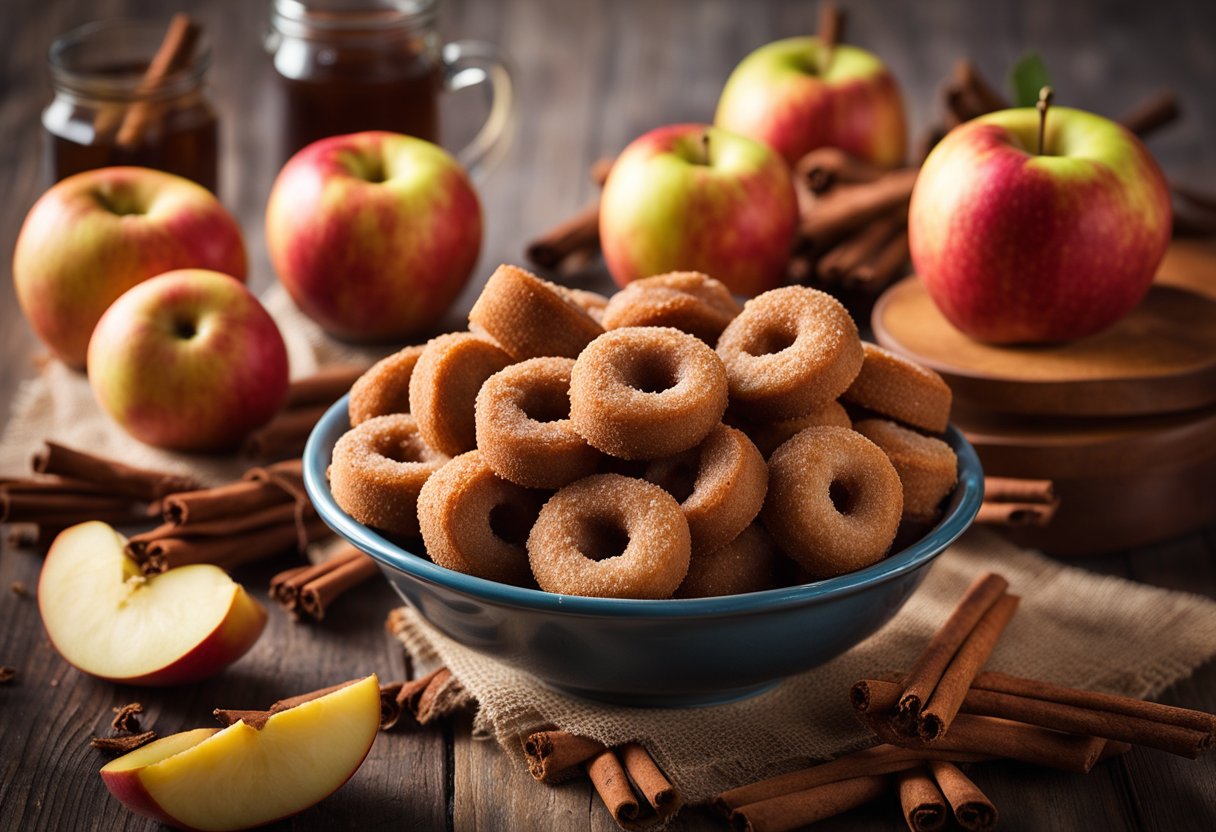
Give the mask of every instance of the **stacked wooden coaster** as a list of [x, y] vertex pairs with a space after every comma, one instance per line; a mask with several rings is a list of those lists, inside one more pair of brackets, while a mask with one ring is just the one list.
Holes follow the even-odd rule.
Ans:
[[1050, 346], [997, 347], [973, 341], [948, 324], [918, 280], [912, 277], [890, 288], [875, 306], [872, 323], [878, 343], [938, 371], [955, 392], [953, 419], [975, 446], [988, 476], [1052, 479], [1060, 506], [1046, 526], [1010, 529], [1016, 541], [1059, 555], [1095, 554], [1144, 545], [1201, 529], [1216, 520], [1216, 301], [1185, 286], [1156, 284], [1138, 308], [1111, 329], [1077, 342]]

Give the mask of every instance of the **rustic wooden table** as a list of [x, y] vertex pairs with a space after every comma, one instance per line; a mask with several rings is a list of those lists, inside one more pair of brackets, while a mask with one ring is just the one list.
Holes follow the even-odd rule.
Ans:
[[[501, 44], [514, 57], [520, 107], [517, 140], [501, 166], [482, 187], [489, 231], [481, 266], [462, 302], [466, 307], [495, 263], [519, 260], [524, 237], [564, 217], [591, 196], [588, 163], [659, 123], [708, 119], [725, 76], [738, 59], [763, 42], [808, 31], [817, 12], [809, 2], [607, 2], [603, 0], [449, 0], [442, 11], [442, 30], [450, 36], [480, 38]], [[212, 707], [260, 707], [279, 697], [371, 671], [399, 679], [406, 669], [401, 649], [381, 627], [396, 597], [378, 580], [339, 602], [322, 626], [295, 625], [273, 608], [268, 630], [254, 651], [220, 678], [173, 692], [116, 687], [78, 674], [56, 655], [43, 633], [34, 600], [0, 591], [0, 662], [18, 667], [17, 682], [0, 690], [0, 829], [152, 829], [109, 798], [96, 772], [103, 760], [87, 739], [107, 729], [111, 706], [139, 699], [157, 731], [167, 733], [207, 723]], [[1054, 73], [1059, 100], [1116, 115], [1163, 85], [1181, 91], [1186, 118], [1151, 143], [1170, 175], [1197, 182], [1216, 180], [1215, 5], [1181, 0], [1148, 4], [1055, 3], [1045, 0], [978, 4], [958, 2], [849, 5], [851, 38], [885, 57], [902, 83], [916, 136], [937, 115], [934, 91], [956, 58], [968, 54], [994, 79], [1027, 47], [1037, 47]], [[320, 806], [278, 826], [284, 829], [615, 829], [584, 781], [553, 789], [535, 783], [491, 744], [472, 740], [468, 721], [383, 735], [355, 779]], [[1184, 829], [1216, 826], [1216, 755], [1196, 762], [1138, 749], [1082, 778], [1008, 763], [984, 765], [974, 775], [999, 807], [1009, 829]], [[262, 289], [273, 279], [262, 238], [262, 214], [275, 168], [271, 75], [260, 46], [268, 3], [177, 2], [200, 17], [217, 37], [211, 92], [223, 118], [222, 196], [242, 222], [252, 255], [254, 285]], [[89, 19], [168, 13], [154, 0], [4, 0], [0, 18], [0, 258], [6, 262], [25, 212], [44, 187], [38, 115], [50, 96], [43, 55], [54, 35]], [[1216, 533], [1210, 531], [1148, 548], [1084, 561], [1084, 568], [1216, 598]], [[5, 412], [20, 380], [33, 375], [42, 350], [22, 320], [8, 279], [0, 287], [0, 404]], [[1163, 701], [1216, 711], [1216, 663], [1163, 694]], [[886, 800], [830, 822], [822, 828], [895, 829], [903, 826], [894, 801]], [[18, 580], [35, 587], [41, 560], [33, 552], [8, 550], [0, 558], [0, 588]], [[446, 134], [454, 145], [475, 121], [476, 94], [446, 108]], [[674, 826], [682, 830], [722, 828], [718, 819], [691, 809]], [[237, 575], [262, 596], [274, 564]], [[1146, 638], [1170, 638], [1145, 621]]]

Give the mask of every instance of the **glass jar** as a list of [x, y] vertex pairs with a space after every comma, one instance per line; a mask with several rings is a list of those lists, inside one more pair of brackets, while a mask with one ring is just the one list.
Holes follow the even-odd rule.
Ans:
[[416, 136], [436, 143], [440, 142], [439, 95], [485, 82], [490, 93], [489, 115], [477, 136], [458, 156], [469, 167], [483, 162], [504, 138], [511, 121], [511, 79], [504, 60], [492, 45], [468, 41], [444, 44], [436, 29], [439, 0], [274, 0], [267, 46], [279, 81], [283, 109], [280, 163], [314, 140], [329, 136], [368, 130], [384, 130]]
[[135, 165], [159, 169], [188, 178], [216, 193], [218, 181], [218, 119], [204, 93], [204, 80], [210, 61], [210, 47], [200, 39], [182, 66], [166, 76], [161, 83], [149, 87], [142, 77], [165, 34], [165, 25], [150, 21], [105, 21], [85, 25], [56, 38], [47, 54], [54, 96], [42, 116], [52, 183], [85, 170], [116, 165]]

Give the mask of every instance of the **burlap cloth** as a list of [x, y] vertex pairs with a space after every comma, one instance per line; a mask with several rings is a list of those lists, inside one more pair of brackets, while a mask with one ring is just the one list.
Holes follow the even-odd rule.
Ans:
[[[700, 709], [637, 709], [606, 706], [561, 695], [528, 676], [444, 638], [407, 610], [399, 618], [401, 640], [419, 663], [447, 664], [458, 681], [447, 698], [451, 706], [476, 702], [475, 732], [496, 739], [511, 756], [520, 758], [519, 736], [541, 725], [553, 725], [612, 744], [641, 740], [691, 803], [699, 802], [724, 789], [867, 744], [867, 737], [850, 715], [846, 692], [857, 678], [907, 667], [977, 574], [998, 570], [1024, 600], [990, 662], [990, 668], [1062, 683], [1137, 696], [1150, 696], [1189, 674], [1216, 653], [1216, 602], [1070, 568], [1009, 544], [991, 532], [975, 529], [939, 558], [921, 588], [888, 626], [859, 646], [821, 668], [793, 677], [769, 692], [739, 703]], [[17, 391], [0, 443], [0, 474], [27, 473], [30, 455], [48, 438], [141, 465], [179, 471], [215, 484], [238, 477], [251, 463], [237, 457], [190, 456], [157, 450], [133, 441], [97, 409], [84, 376], [52, 361]], [[370, 363], [386, 351], [336, 344], [297, 311], [277, 285], [262, 299], [285, 335], [293, 377], [302, 377], [333, 361]]]

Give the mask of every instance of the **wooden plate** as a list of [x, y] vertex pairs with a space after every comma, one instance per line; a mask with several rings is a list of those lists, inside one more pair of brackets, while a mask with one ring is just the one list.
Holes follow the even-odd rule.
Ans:
[[961, 404], [1004, 413], [1079, 416], [1124, 416], [1181, 412], [1216, 404], [1216, 302], [1184, 287], [1154, 285], [1144, 300], [1128, 317], [1102, 333], [1068, 344], [1045, 346], [995, 346], [975, 342], [947, 323], [918, 279], [909, 278], [888, 289], [880, 298], [871, 317], [877, 343], [940, 372]]

